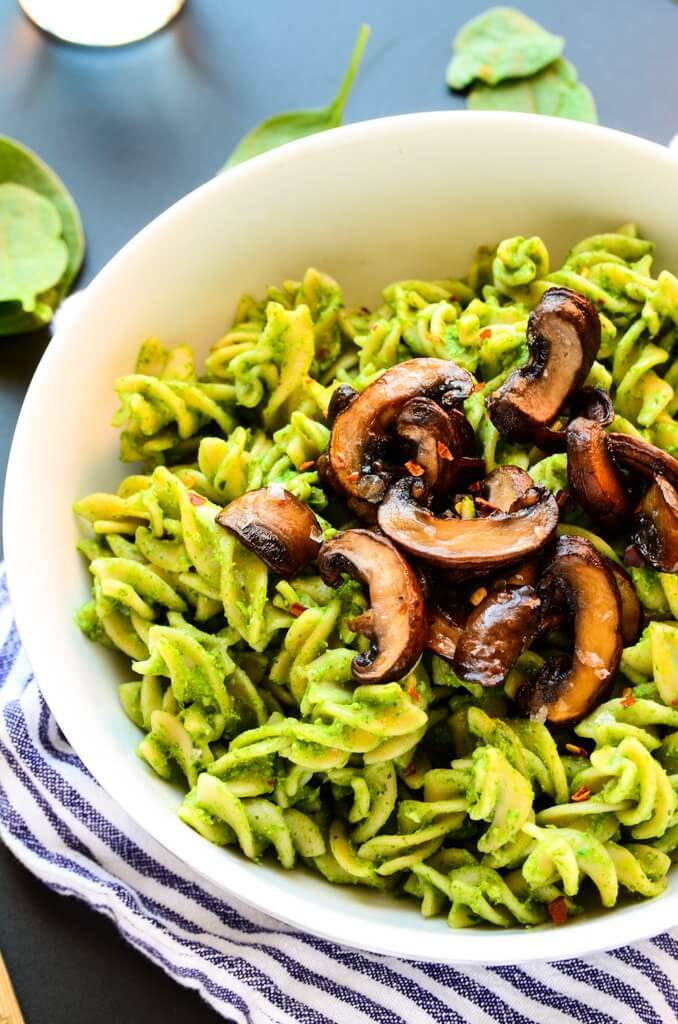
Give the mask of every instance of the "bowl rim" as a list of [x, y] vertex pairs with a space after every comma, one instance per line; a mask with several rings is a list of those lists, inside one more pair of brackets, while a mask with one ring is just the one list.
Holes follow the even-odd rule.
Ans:
[[[575, 144], [599, 139], [612, 146], [674, 164], [677, 173], [676, 154], [660, 144], [610, 128], [543, 116], [500, 112], [432, 111], [365, 120], [293, 142], [257, 157], [206, 182], [179, 199], [132, 237], [98, 272], [65, 325], [58, 329], [44, 352], [25, 397], [16, 426], [8, 462], [3, 513], [7, 577], [17, 627], [41, 691], [68, 740], [94, 778], [136, 824], [192, 870], [229, 895], [263, 912], [297, 928], [349, 947], [407, 959], [444, 963], [512, 964], [547, 960], [562, 960], [617, 947], [646, 938], [678, 924], [678, 893], [635, 904], [631, 911], [611, 917], [608, 912], [579, 922], [566, 929], [483, 931], [483, 943], [464, 942], [464, 933], [449, 931], [443, 944], [439, 930], [427, 932], [362, 921], [360, 936], [351, 925], [351, 902], [347, 899], [345, 912], [326, 907], [309, 921], [309, 899], [279, 885], [279, 877], [236, 855], [230, 857], [228, 873], [210, 872], [186, 859], [178, 849], [165, 806], [150, 812], [142, 799], [118, 782], [115, 770], [98, 757], [96, 738], [80, 726], [69, 704], [67, 692], [56, 685], [56, 674], [50, 671], [50, 657], [41, 644], [40, 623], [31, 613], [31, 591], [34, 581], [21, 548], [22, 512], [27, 495], [21, 493], [21, 467], [31, 452], [31, 420], [69, 339], [96, 311], [99, 293], [107, 288], [108, 278], [136, 247], [147, 245], [179, 211], [211, 201], [212, 195], [227, 191], [242, 178], [274, 169], [287, 161], [310, 156], [314, 151], [349, 146], [377, 132], [388, 138], [430, 127], [453, 131], [458, 123], [513, 126], [524, 136], [533, 135], [546, 145], [550, 136], [570, 137]], [[515, 943], [520, 934], [520, 961]]]

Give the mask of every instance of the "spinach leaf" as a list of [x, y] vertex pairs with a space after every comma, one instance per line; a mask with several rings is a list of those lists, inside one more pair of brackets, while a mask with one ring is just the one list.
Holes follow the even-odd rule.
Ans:
[[61, 234], [67, 250], [67, 263], [61, 278], [40, 296], [40, 302], [32, 313], [25, 312], [20, 302], [0, 302], [0, 336], [23, 333], [37, 329], [50, 321], [54, 310], [70, 288], [77, 275], [82, 263], [85, 249], [85, 240], [79, 212], [72, 197], [56, 174], [32, 151], [10, 138], [0, 136], [0, 184], [11, 183], [22, 185], [49, 200], [57, 210], [61, 224]]
[[56, 174], [34, 153], [14, 140], [0, 136], [0, 183], [11, 182], [23, 185], [42, 195], [53, 203], [61, 218], [63, 238], [68, 250], [68, 264], [64, 275], [59, 283], [61, 293], [65, 294], [77, 275], [83, 260], [85, 248], [84, 234], [78, 209], [72, 197]]
[[48, 200], [22, 185], [11, 183], [0, 184], [0, 302], [19, 302], [24, 312], [31, 313], [36, 312], [41, 319], [44, 315], [43, 305], [37, 297], [58, 283], [66, 270], [68, 259], [67, 247], [61, 238], [62, 224], [56, 207]]
[[576, 70], [570, 62], [564, 59], [559, 59], [537, 74], [522, 80], [506, 82], [494, 87], [476, 84], [468, 96], [468, 108], [474, 110], [515, 111], [542, 114], [593, 123], [597, 123], [595, 102], [589, 89], [578, 80]]
[[323, 131], [337, 127], [342, 123], [344, 109], [354, 81], [370, 31], [369, 26], [363, 25], [360, 29], [349, 65], [338, 93], [328, 106], [318, 109], [294, 111], [275, 115], [263, 122], [246, 135], [235, 148], [224, 166], [224, 170], [281, 145]]
[[458, 33], [453, 44], [453, 56], [448, 66], [446, 80], [451, 89], [463, 89], [476, 79], [494, 85], [508, 78], [525, 77], [540, 71], [561, 55], [564, 44], [564, 39], [552, 34], [522, 13], [509, 7], [494, 7], [468, 22]]

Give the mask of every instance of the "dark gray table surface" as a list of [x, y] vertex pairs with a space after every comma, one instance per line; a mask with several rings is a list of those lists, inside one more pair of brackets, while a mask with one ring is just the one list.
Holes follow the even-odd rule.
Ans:
[[[466, 19], [490, 5], [482, 0], [435, 1], [373, 0], [370, 4], [348, 0], [332, 5], [302, 0], [250, 0], [241, 4], [212, 0], [189, 0], [183, 15], [166, 31], [142, 43], [112, 51], [72, 48], [49, 39], [26, 22], [13, 0], [0, 0], [0, 134], [12, 135], [37, 150], [65, 180], [81, 208], [89, 249], [80, 283], [85, 285], [122, 244], [173, 201], [214, 174], [239, 138], [252, 125], [277, 110], [324, 104], [333, 96], [361, 21], [370, 22], [373, 32], [358, 81], [346, 111], [347, 120], [463, 106], [445, 87], [444, 74], [453, 34]], [[221, 1019], [194, 994], [179, 988], [122, 941], [112, 924], [81, 904], [49, 893], [0, 847], [0, 943], [29, 1024], [81, 1024], [189, 1021], [194, 1024]], [[519, 7], [567, 38], [566, 53], [595, 95], [601, 123], [666, 143], [678, 130], [678, 6], [670, 0], [572, 0], [521, 0]], [[33, 372], [49, 339], [46, 333], [0, 340], [0, 481], [4, 472], [15, 420]]]

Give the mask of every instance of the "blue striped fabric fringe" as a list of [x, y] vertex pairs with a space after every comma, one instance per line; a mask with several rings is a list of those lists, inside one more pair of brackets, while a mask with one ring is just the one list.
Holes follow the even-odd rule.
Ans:
[[678, 1020], [678, 932], [590, 958], [555, 963], [493, 967], [459, 967], [407, 961], [354, 951], [294, 930], [221, 895], [139, 829], [94, 781], [62, 736], [33, 679], [12, 618], [5, 577], [0, 577], [0, 836], [16, 857], [55, 891], [79, 897], [114, 921], [123, 937], [182, 984], [194, 988], [225, 1017], [250, 1024], [461, 1024], [467, 1022], [518, 1024], [569, 1024], [573, 1021], [601, 1024], [666, 1024]]

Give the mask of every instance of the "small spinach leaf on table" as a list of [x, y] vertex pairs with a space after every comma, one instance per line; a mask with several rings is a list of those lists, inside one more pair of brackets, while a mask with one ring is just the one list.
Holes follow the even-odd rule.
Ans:
[[23, 185], [43, 196], [54, 204], [61, 219], [63, 237], [68, 250], [68, 262], [66, 270], [59, 284], [61, 295], [65, 294], [75, 279], [83, 260], [85, 248], [84, 234], [79, 213], [73, 198], [56, 174], [34, 153], [14, 140], [0, 136], [0, 183], [11, 182]]
[[41, 320], [44, 312], [38, 297], [58, 283], [66, 270], [69, 252], [61, 237], [62, 223], [56, 207], [47, 199], [22, 185], [11, 183], [0, 184], [0, 302], [18, 302], [26, 313], [36, 312]]
[[84, 234], [78, 209], [72, 197], [56, 174], [32, 151], [11, 138], [0, 136], [0, 185], [9, 183], [21, 185], [49, 201], [55, 207], [61, 223], [61, 234], [67, 250], [67, 262], [60, 279], [51, 287], [40, 294], [40, 299], [33, 312], [26, 312], [20, 301], [0, 302], [0, 336], [20, 334], [38, 329], [51, 321], [53, 313], [75, 280], [82, 264], [85, 248]]
[[359, 32], [349, 65], [338, 93], [328, 106], [318, 109], [294, 111], [275, 115], [256, 127], [243, 138], [231, 154], [225, 165], [224, 170], [286, 143], [342, 125], [344, 109], [360, 64], [363, 52], [369, 36], [369, 27], [363, 24]]
[[506, 79], [529, 76], [543, 69], [561, 55], [564, 44], [563, 38], [552, 34], [522, 13], [509, 7], [496, 7], [485, 12], [467, 23], [456, 36], [453, 45], [453, 55], [447, 70], [447, 84], [454, 89], [463, 89], [477, 79], [493, 86]]
[[542, 114], [593, 123], [597, 123], [595, 102], [589, 89], [578, 80], [576, 70], [570, 62], [564, 59], [559, 59], [537, 74], [529, 78], [506, 82], [493, 87], [477, 84], [470, 92], [468, 98], [468, 109], [476, 110], [512, 111]]

